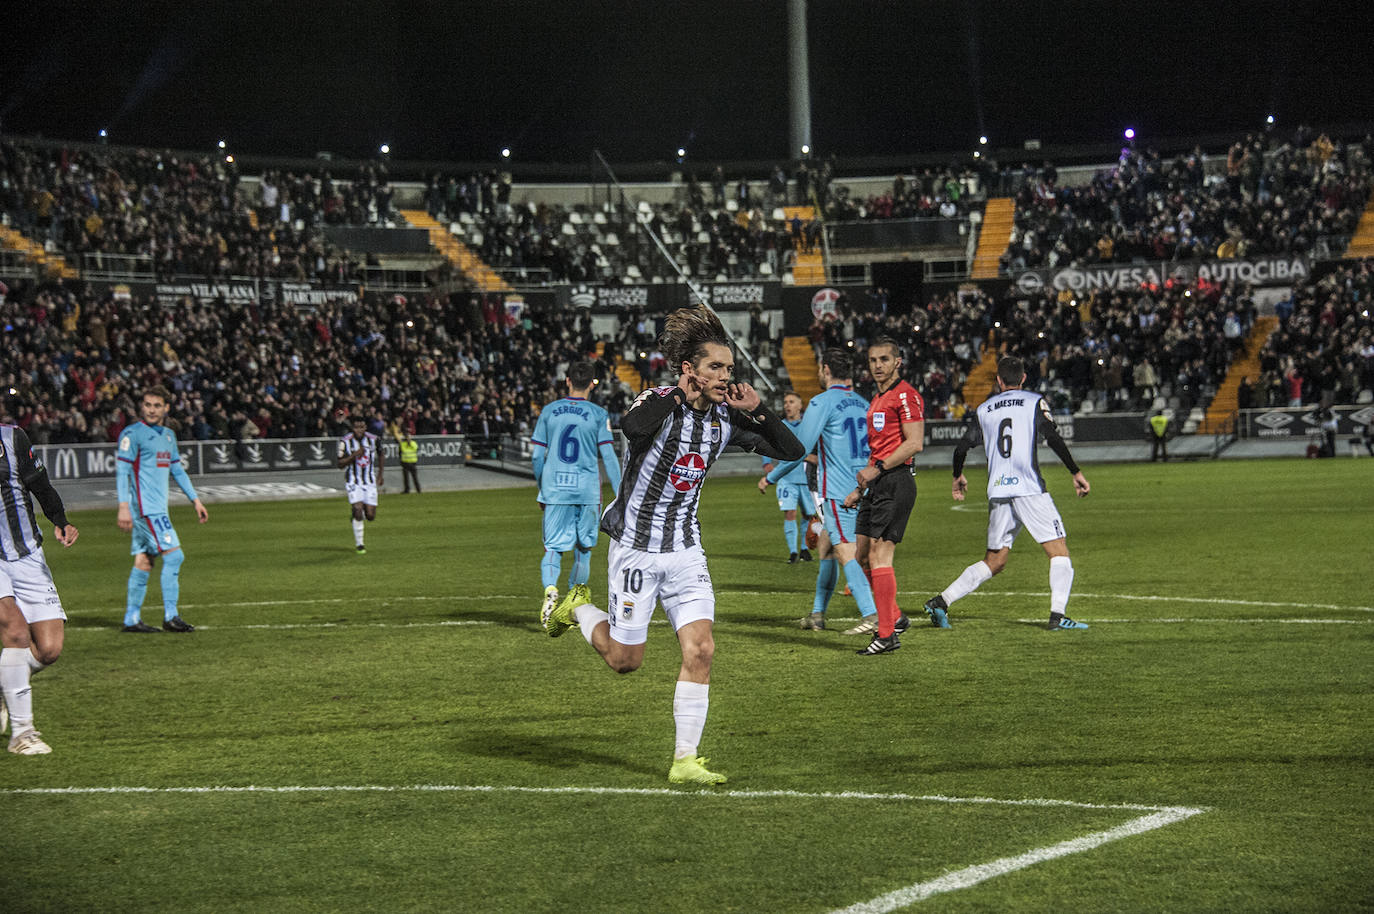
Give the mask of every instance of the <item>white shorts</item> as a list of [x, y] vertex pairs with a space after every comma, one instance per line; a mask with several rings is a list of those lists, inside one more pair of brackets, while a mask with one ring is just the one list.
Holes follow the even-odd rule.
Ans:
[[41, 549], [15, 561], [0, 561], [0, 597], [13, 596], [23, 616], [28, 624], [52, 620], [66, 620], [67, 616], [64, 611], [52, 577]]
[[375, 484], [352, 483], [346, 483], [346, 491], [349, 504], [361, 503], [375, 507], [378, 503], [377, 488]]
[[990, 502], [987, 547], [988, 551], [998, 551], [1011, 546], [1016, 536], [1024, 526], [1038, 543], [1043, 543], [1066, 536], [1061, 518], [1050, 494], [1041, 493]]
[[701, 620], [714, 621], [714, 593], [704, 553], [699, 545], [672, 553], [652, 553], [636, 550], [612, 540], [609, 547], [608, 562], [609, 620], [611, 637], [623, 645], [644, 644], [656, 602], [661, 602], [668, 620], [676, 631], [686, 624]]

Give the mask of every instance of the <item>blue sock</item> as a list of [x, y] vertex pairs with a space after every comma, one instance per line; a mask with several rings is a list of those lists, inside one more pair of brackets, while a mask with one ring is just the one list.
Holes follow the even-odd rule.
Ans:
[[852, 559], [843, 566], [847, 583], [863, 617], [877, 616], [877, 609], [871, 587], [861, 565], [857, 559]]
[[788, 550], [789, 554], [798, 552], [797, 541], [798, 526], [796, 520], [785, 520], [783, 525], [785, 538], [788, 545]]
[[134, 567], [131, 571], [128, 580], [126, 610], [124, 618], [124, 625], [137, 625], [141, 618], [141, 608], [145, 597], [149, 573]]
[[546, 550], [540, 566], [542, 586], [546, 589], [550, 586], [556, 586], [561, 574], [561, 565], [562, 553], [552, 550]]
[[177, 615], [177, 604], [179, 596], [179, 576], [180, 568], [184, 560], [184, 553], [178, 549], [163, 555], [162, 560], [162, 566], [160, 579], [165, 619], [169, 620]]
[[590, 574], [590, 551], [575, 548], [573, 561], [569, 579], [569, 587], [588, 583]]
[[815, 592], [815, 599], [812, 612], [825, 613], [837, 583], [839, 571], [837, 562], [833, 557], [820, 560], [819, 564]]

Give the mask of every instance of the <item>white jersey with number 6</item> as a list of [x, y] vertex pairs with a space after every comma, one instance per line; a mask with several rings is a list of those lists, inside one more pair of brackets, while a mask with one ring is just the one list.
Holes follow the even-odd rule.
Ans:
[[1038, 429], [1042, 421], [1053, 422], [1047, 403], [1039, 394], [1021, 389], [1012, 389], [992, 396], [977, 408], [977, 416], [988, 461], [988, 499], [996, 500], [1043, 493], [1047, 491], [1038, 466], [1037, 451]]

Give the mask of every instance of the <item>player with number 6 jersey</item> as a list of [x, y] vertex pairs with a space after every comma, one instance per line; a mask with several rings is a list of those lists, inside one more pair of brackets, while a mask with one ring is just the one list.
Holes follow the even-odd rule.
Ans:
[[568, 581], [570, 591], [582, 587], [581, 602], [592, 602], [587, 584], [590, 574], [590, 554], [597, 541], [601, 509], [601, 485], [598, 455], [615, 494], [619, 490], [620, 468], [606, 411], [586, 398], [595, 384], [595, 368], [589, 360], [570, 365], [566, 379], [568, 396], [547, 404], [539, 414], [532, 439], [532, 466], [539, 488], [537, 499], [542, 509], [544, 556], [540, 568], [545, 601], [541, 614], [552, 609], [559, 600], [558, 584], [563, 553], [572, 550], [574, 557]]
[[962, 469], [969, 449], [982, 445], [987, 455], [989, 519], [985, 559], [968, 566], [949, 587], [924, 604], [934, 626], [949, 629], [948, 608], [955, 602], [1004, 569], [1013, 540], [1024, 526], [1041, 545], [1050, 560], [1050, 630], [1081, 630], [1089, 627], [1064, 615], [1074, 576], [1062, 520], [1040, 472], [1036, 443], [1042, 437], [1071, 473], [1076, 495], [1084, 498], [1091, 489], [1057, 429], [1044, 398], [1021, 387], [1025, 380], [1024, 363], [1017, 357], [1004, 357], [998, 363], [998, 392], [977, 408], [976, 418], [954, 451], [952, 496], [962, 502], [968, 485]]

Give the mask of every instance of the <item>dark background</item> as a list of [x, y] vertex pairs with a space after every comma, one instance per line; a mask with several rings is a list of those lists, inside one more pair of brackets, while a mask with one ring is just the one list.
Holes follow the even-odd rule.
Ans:
[[[106, 126], [114, 143], [210, 150], [221, 137], [240, 154], [371, 156], [386, 141], [397, 159], [494, 163], [503, 144], [513, 148], [512, 164], [583, 161], [598, 147], [613, 162], [668, 161], [684, 145], [690, 162], [779, 159], [788, 157], [786, 0], [583, 2], [215, 2], [194, 3], [10, 3], [0, 41], [0, 127], [5, 133], [91, 141]], [[970, 151], [984, 132], [995, 148], [1019, 149], [1027, 137], [1047, 144], [1116, 142], [1125, 126], [1135, 126], [1143, 139], [1256, 130], [1272, 112], [1283, 129], [1303, 122], [1325, 127], [1374, 123], [1372, 3], [1272, 3], [964, 2], [809, 0], [813, 138], [817, 153], [845, 158]]]

